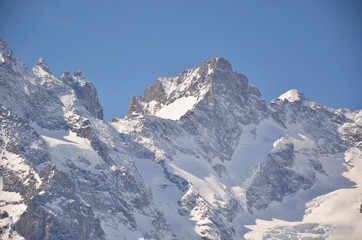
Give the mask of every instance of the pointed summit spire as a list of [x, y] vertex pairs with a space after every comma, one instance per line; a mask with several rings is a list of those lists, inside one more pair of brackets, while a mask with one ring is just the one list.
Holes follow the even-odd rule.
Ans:
[[230, 71], [232, 71], [232, 67], [228, 60], [222, 57], [216, 57], [206, 60], [202, 65], [209, 67], [208, 68], [208, 69], [213, 70]]
[[290, 90], [278, 97], [278, 99], [283, 101], [288, 100], [290, 102], [295, 102], [299, 101], [306, 100], [305, 96], [299, 91], [295, 89], [292, 89]]
[[1, 64], [5, 63], [7, 58], [11, 58], [13, 54], [12, 49], [8, 47], [7, 43], [4, 40], [0, 39], [0, 64]]
[[10, 49], [5, 40], [1, 39], [0, 40], [0, 51], [4, 51], [4, 49]]
[[39, 69], [40, 69], [47, 73], [52, 75], [52, 74], [48, 66], [45, 62], [43, 58], [41, 56], [35, 65], [34, 64], [33, 71], [39, 71]]

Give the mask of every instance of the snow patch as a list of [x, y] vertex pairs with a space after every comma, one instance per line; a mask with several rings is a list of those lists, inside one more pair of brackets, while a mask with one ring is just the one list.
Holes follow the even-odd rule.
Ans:
[[278, 99], [283, 100], [288, 100], [290, 102], [295, 102], [303, 99], [304, 98], [302, 93], [295, 89], [292, 89], [283, 94], [278, 97]]
[[13, 192], [3, 191], [3, 180], [1, 176], [0, 178], [0, 212], [2, 212], [6, 211], [11, 219], [15, 222], [18, 220], [22, 213], [26, 210], [27, 206], [26, 205], [22, 203], [23, 198], [22, 197], [19, 193], [15, 192]]
[[315, 142], [302, 134], [298, 133], [297, 136], [297, 138], [294, 138], [290, 136], [282, 137], [276, 140], [273, 144], [273, 150], [276, 151], [280, 150], [284, 148], [286, 144], [293, 144], [294, 146], [294, 151], [298, 151], [304, 149], [314, 149], [316, 145]]
[[33, 73], [37, 76], [41, 78], [48, 77], [52, 76], [51, 75], [50, 73], [46, 71], [42, 68], [39, 66], [35, 66], [32, 71], [33, 71]]
[[92, 148], [89, 140], [85, 138], [78, 137], [75, 133], [71, 131], [61, 130], [51, 130], [37, 129], [39, 134], [41, 134], [42, 137], [49, 146], [49, 147], [54, 148], [58, 145], [73, 145], [81, 149], [87, 149], [92, 150]]
[[182, 97], [170, 104], [165, 106], [158, 111], [155, 115], [157, 116], [165, 119], [178, 120], [190, 110], [192, 109], [197, 102], [197, 97]]
[[68, 95], [64, 95], [60, 97], [60, 99], [63, 104], [66, 108], [70, 108], [74, 103], [76, 100], [76, 96], [75, 98], [74, 94], [66, 94]]
[[118, 119], [115, 121], [110, 122], [110, 125], [114, 128], [120, 133], [129, 134], [136, 130], [136, 129], [141, 127], [139, 121], [135, 120], [128, 120], [122, 119]]
[[[178, 213], [179, 207], [178, 202], [184, 194], [178, 187], [173, 184], [167, 179], [165, 177], [163, 170], [161, 166], [148, 159], [136, 159], [135, 163], [138, 170], [141, 174], [143, 178], [147, 183], [152, 190], [153, 195], [153, 199], [158, 208], [162, 211], [165, 217], [173, 232], [181, 239], [195, 239], [199, 238], [194, 229], [195, 223], [193, 220], [186, 218], [182, 216]], [[179, 237], [182, 236], [183, 238]]]
[[273, 150], [276, 151], [284, 149], [286, 144], [289, 144], [293, 142], [291, 141], [286, 137], [282, 137], [278, 139], [273, 143]]
[[55, 163], [57, 167], [62, 168], [66, 161], [71, 161], [78, 167], [85, 170], [94, 172], [96, 175], [98, 172], [95, 167], [98, 164], [102, 163], [103, 161], [96, 151], [94, 151], [88, 139], [79, 137], [75, 133], [71, 131], [61, 130], [51, 130], [43, 129], [39, 127], [35, 126], [38, 132], [42, 137], [49, 147], [53, 163]]
[[291, 140], [294, 145], [294, 150], [297, 151], [304, 149], [314, 149], [316, 146], [315, 142], [307, 137], [301, 134], [298, 134], [298, 135], [301, 139], [301, 140], [294, 138], [291, 139]]
[[0, 52], [0, 61], [2, 64], [5, 63], [5, 60], [2, 54]]
[[224, 163], [228, 169], [227, 173], [222, 179], [223, 183], [228, 186], [237, 186], [244, 182], [243, 187], [245, 187], [249, 184], [249, 180], [252, 180], [253, 173], [257, 170], [260, 164], [267, 160], [267, 156], [273, 148], [273, 142], [281, 137], [283, 131], [276, 124], [268, 120], [256, 125], [250, 125], [243, 128], [243, 133], [240, 137], [239, 143], [235, 150], [231, 161]]

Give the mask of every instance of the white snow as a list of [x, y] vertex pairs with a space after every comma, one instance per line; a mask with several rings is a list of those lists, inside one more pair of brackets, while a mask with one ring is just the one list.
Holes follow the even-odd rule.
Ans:
[[41, 78], [52, 77], [51, 74], [50, 74], [47, 72], [43, 70], [44, 69], [38, 66], [35, 66], [32, 70], [34, 74]]
[[235, 150], [231, 162], [225, 162], [228, 171], [222, 179], [223, 183], [228, 186], [239, 186], [242, 182], [245, 188], [248, 184], [247, 178], [250, 178], [257, 169], [260, 164], [267, 160], [267, 156], [273, 148], [273, 143], [282, 136], [283, 132], [276, 124], [268, 120], [256, 125], [249, 125], [243, 129], [243, 133], [240, 138], [239, 143]]
[[283, 100], [288, 100], [290, 102], [294, 102], [300, 100], [301, 100], [301, 95], [302, 95], [299, 91], [295, 89], [292, 89], [283, 94], [278, 97], [278, 99]]
[[273, 144], [274, 151], [277, 150], [284, 148], [285, 144], [293, 144], [294, 146], [294, 151], [299, 151], [303, 149], [314, 149], [316, 145], [315, 142], [302, 134], [297, 134], [296, 138], [294, 138], [291, 136], [282, 137], [276, 140]]
[[5, 60], [2, 54], [0, 52], [0, 61], [1, 63], [5, 63]]
[[170, 104], [165, 106], [158, 111], [155, 115], [157, 116], [165, 119], [178, 120], [190, 110], [191, 110], [196, 103], [197, 103], [197, 97], [193, 97], [189, 96], [191, 97], [183, 97], [176, 100]]
[[66, 108], [69, 108], [74, 105], [75, 100], [76, 102], [76, 96], [75, 98], [74, 94], [66, 94], [68, 95], [64, 95], [60, 97], [60, 99], [63, 104]]
[[153, 162], [148, 159], [136, 159], [135, 162], [138, 170], [151, 189], [152, 189], [153, 199], [156, 205], [163, 213], [165, 217], [173, 232], [179, 237], [181, 236], [185, 239], [195, 239], [199, 238], [195, 230], [193, 229], [195, 225], [195, 220], [188, 219], [182, 216], [178, 213], [179, 205], [177, 204], [178, 200], [182, 197], [184, 193], [178, 189], [175, 185], [169, 182], [164, 176], [163, 170], [160, 165]]
[[[16, 222], [24, 211], [28, 208], [23, 202], [24, 200], [20, 194], [21, 193], [6, 191], [4, 190], [3, 179], [4, 178], [0, 177], [0, 212], [6, 211], [9, 216], [8, 218], [0, 219], [0, 227], [2, 227], [9, 223]], [[5, 151], [0, 152], [1, 159], [0, 164], [1, 168], [7, 169], [11, 169], [16, 176], [23, 180], [25, 186], [31, 177], [37, 181], [36, 187], [39, 187], [41, 183], [41, 180], [38, 174], [27, 164], [25, 160], [18, 155]], [[13, 235], [12, 233], [6, 231], [1, 234], [1, 239], [8, 239], [8, 236]], [[14, 238], [10, 239], [23, 239], [14, 232]]]
[[126, 134], [128, 134], [136, 130], [136, 129], [141, 127], [140, 124], [140, 122], [136, 120], [130, 120], [120, 119], [116, 119], [118, 120], [114, 122], [110, 122], [110, 125], [115, 128], [118, 132]]
[[[206, 166], [197, 166], [200, 165], [205, 165], [201, 161], [197, 163], [192, 163], [191, 162], [184, 164], [188, 160], [184, 159], [185, 160], [176, 162], [183, 167], [182, 168], [178, 167], [174, 163], [170, 163], [170, 165], [176, 172], [179, 175], [186, 179], [190, 180], [196, 189], [207, 202], [211, 204], [215, 201], [215, 195], [223, 195], [224, 190], [219, 182], [215, 181], [214, 176], [210, 174], [211, 170], [205, 177], [206, 170]], [[189, 165], [188, 167], [185, 165]]]
[[100, 157], [96, 151], [94, 151], [88, 139], [79, 137], [73, 132], [69, 130], [51, 130], [43, 129], [35, 125], [34, 126], [38, 132], [49, 146], [52, 159], [53, 163], [57, 165], [57, 167], [62, 168], [65, 162], [70, 160], [78, 167], [92, 172], [97, 173], [95, 166], [103, 161]]
[[[23, 198], [22, 197], [19, 193], [15, 192], [11, 192], [5, 191], [3, 189], [3, 180], [1, 176], [0, 179], [0, 208], [1, 212], [6, 211], [15, 223], [21, 215], [26, 209], [27, 207], [26, 205], [22, 203]], [[1, 222], [0, 225], [2, 225]]]
[[279, 151], [277, 150], [283, 149], [286, 144], [291, 143], [291, 142], [288, 138], [284, 137], [282, 137], [278, 139], [273, 143], [273, 150], [275, 151]]
[[302, 139], [300, 139], [292, 138], [291, 140], [294, 145], [294, 149], [295, 151], [299, 151], [303, 149], [314, 149], [316, 146], [315, 142], [304, 135], [300, 134], [297, 135]]
[[49, 146], [49, 147], [54, 148], [59, 145], [73, 145], [81, 149], [92, 149], [90, 142], [88, 139], [79, 137], [73, 132], [69, 130], [52, 130], [44, 129], [40, 127], [34, 123], [31, 123], [32, 127], [35, 128]]
[[[28, 162], [26, 161], [19, 155], [9, 152], [4, 148], [0, 150], [0, 168], [5, 170], [6, 168], [11, 173], [17, 176], [23, 182], [25, 186], [28, 185], [29, 180], [32, 179], [36, 181], [35, 186], [37, 189], [41, 184], [42, 182], [39, 176], [34, 170]], [[0, 212], [6, 211], [9, 216], [8, 218], [0, 219], [0, 228], [4, 226], [9, 223], [16, 222], [27, 207], [24, 203], [24, 199], [19, 192], [15, 192], [4, 190], [3, 178], [0, 176]], [[2, 141], [8, 142], [7, 135], [1, 132], [2, 137]], [[2, 239], [7, 239], [8, 232], [4, 231], [1, 236]], [[34, 142], [32, 148], [37, 148], [36, 142]], [[21, 238], [14, 237], [14, 239], [19, 239]]]

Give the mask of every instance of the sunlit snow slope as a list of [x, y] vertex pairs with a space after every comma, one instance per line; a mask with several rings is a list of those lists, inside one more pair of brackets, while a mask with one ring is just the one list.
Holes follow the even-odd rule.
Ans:
[[[249, 84], [245, 76], [233, 72], [229, 63], [224, 58], [215, 58], [204, 62], [199, 68], [187, 70], [174, 78], [158, 79], [154, 85], [147, 89], [144, 97], [133, 97], [126, 119], [114, 119], [112, 124], [118, 131], [130, 135], [137, 142], [154, 152], [155, 156], [154, 162], [136, 161], [137, 167], [155, 194], [155, 202], [164, 210], [166, 218], [177, 237], [195, 238], [194, 233], [208, 239], [280, 239], [289, 237], [319, 239], [334, 239], [341, 234], [358, 240], [356, 224], [351, 222], [346, 214], [339, 222], [324, 217], [330, 213], [325, 212], [320, 221], [313, 217], [319, 210], [311, 205], [315, 200], [332, 193], [341, 191], [340, 199], [347, 197], [341, 192], [355, 189], [356, 196], [351, 194], [349, 207], [354, 209], [352, 215], [361, 216], [358, 209], [361, 201], [361, 191], [354, 187], [359, 184], [358, 180], [348, 177], [349, 171], [359, 171], [357, 165], [353, 167], [344, 161], [344, 155], [358, 145], [361, 140], [361, 111], [351, 112], [344, 109], [334, 110], [309, 100], [301, 93], [295, 89], [291, 90], [272, 101], [268, 108], [256, 88]], [[352, 160], [361, 162], [360, 154], [353, 154]], [[191, 232], [189, 225], [196, 224]], [[350, 232], [346, 231], [345, 225], [350, 227]], [[187, 103], [186, 99], [195, 100]]]

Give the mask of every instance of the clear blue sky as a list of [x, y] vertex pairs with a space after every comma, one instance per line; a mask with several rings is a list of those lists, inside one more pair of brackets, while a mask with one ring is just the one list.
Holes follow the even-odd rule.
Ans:
[[358, 0], [270, 0], [266, 1], [254, 0], [243, 1], [171, 0], [124, 1], [108, 0], [63, 0], [59, 1], [41, 0], [0, 0], [0, 38], [4, 39], [17, 55], [27, 66], [32, 67], [39, 57], [43, 57], [55, 75], [59, 76], [66, 70], [73, 72], [80, 69], [96, 85], [107, 120], [125, 115], [130, 98], [134, 95], [143, 95], [143, 91], [154, 82], [157, 77], [172, 77], [187, 68], [197, 67], [206, 59], [219, 56], [223, 56], [231, 62], [233, 69], [248, 76], [250, 82], [258, 88], [267, 102], [292, 88], [302, 91], [306, 97], [334, 108], [344, 107], [353, 110], [362, 109], [362, 1]]

